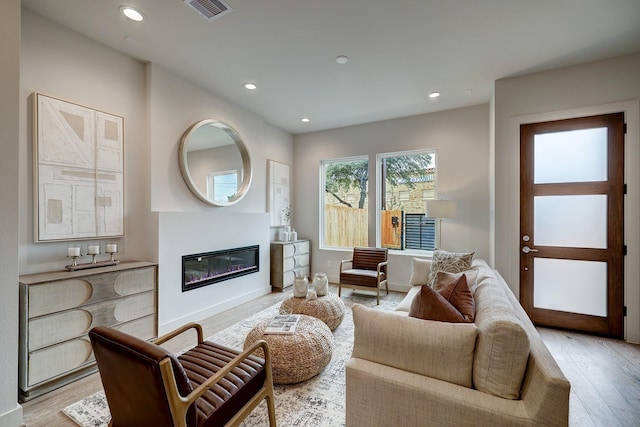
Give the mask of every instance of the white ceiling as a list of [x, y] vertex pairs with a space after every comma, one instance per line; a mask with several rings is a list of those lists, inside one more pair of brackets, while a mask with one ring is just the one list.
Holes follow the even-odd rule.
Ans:
[[[24, 6], [59, 23], [140, 60], [156, 63], [259, 115], [272, 124], [295, 134], [479, 104], [489, 102], [494, 81], [505, 77], [561, 67], [640, 51], [640, 0], [226, 0], [234, 11], [210, 23], [180, 0], [22, 0]], [[141, 24], [128, 21], [118, 13], [120, 4], [132, 5], [142, 11], [146, 19]], [[241, 84], [250, 81], [259, 85], [256, 91], [247, 91]], [[340, 66], [334, 59], [339, 55], [348, 55], [349, 63]], [[430, 91], [439, 91], [443, 95], [434, 101], [427, 96]], [[300, 123], [300, 117], [311, 117], [311, 123]]]

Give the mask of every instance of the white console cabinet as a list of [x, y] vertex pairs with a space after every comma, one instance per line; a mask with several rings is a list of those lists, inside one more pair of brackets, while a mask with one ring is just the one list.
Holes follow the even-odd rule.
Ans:
[[282, 291], [293, 284], [296, 273], [301, 273], [309, 276], [310, 268], [310, 244], [309, 240], [298, 240], [294, 242], [272, 242], [270, 248], [270, 260], [271, 266], [270, 270], [271, 286], [274, 291]]
[[73, 271], [61, 271], [20, 276], [19, 384], [21, 401], [25, 401], [59, 387], [97, 370], [88, 335], [89, 329], [99, 325], [111, 326], [146, 340], [157, 337], [157, 265], [149, 262], [123, 262], [118, 265]]

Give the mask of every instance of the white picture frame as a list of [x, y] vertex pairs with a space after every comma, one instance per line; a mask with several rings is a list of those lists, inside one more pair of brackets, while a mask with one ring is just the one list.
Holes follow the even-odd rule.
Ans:
[[124, 118], [38, 93], [33, 93], [34, 216], [34, 242], [74, 240], [124, 236]]

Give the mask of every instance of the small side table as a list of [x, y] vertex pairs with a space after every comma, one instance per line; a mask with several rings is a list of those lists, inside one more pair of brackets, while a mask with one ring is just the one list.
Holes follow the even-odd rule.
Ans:
[[[305, 381], [319, 374], [330, 361], [334, 347], [334, 339], [333, 335], [325, 323], [313, 317], [302, 315], [294, 333], [290, 335], [270, 334], [262, 333], [271, 321], [271, 318], [261, 322], [252, 329], [247, 336], [244, 343], [245, 349], [258, 340], [264, 340], [268, 343], [272, 358], [272, 372], [274, 384], [292, 384]], [[261, 349], [254, 352], [257, 356], [264, 357]]]
[[298, 298], [291, 295], [283, 300], [280, 307], [280, 314], [301, 314], [311, 316], [321, 320], [329, 327], [331, 331], [335, 330], [340, 324], [344, 317], [346, 309], [342, 300], [334, 294], [328, 292], [326, 295], [315, 299]]

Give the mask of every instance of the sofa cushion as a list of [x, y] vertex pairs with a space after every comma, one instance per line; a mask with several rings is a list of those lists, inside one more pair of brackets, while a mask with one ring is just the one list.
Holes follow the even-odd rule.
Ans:
[[478, 328], [478, 338], [475, 357], [473, 375], [475, 388], [484, 392], [508, 399], [519, 399], [522, 382], [526, 370], [530, 349], [528, 335], [515, 314], [515, 310], [504, 292], [512, 292], [500, 286], [496, 277], [489, 272], [484, 272], [485, 276], [478, 284], [475, 294], [476, 312], [475, 324]]
[[445, 322], [457, 323], [461, 322], [468, 323], [472, 323], [475, 315], [475, 306], [473, 296], [466, 283], [466, 276], [462, 273], [457, 281], [453, 282], [437, 291], [428, 286], [422, 286], [418, 295], [414, 298], [409, 312], [409, 316], [419, 318], [425, 320], [433, 320]]
[[477, 329], [473, 323], [445, 323], [400, 316], [391, 312], [380, 311], [355, 304], [353, 307], [354, 329], [354, 345], [352, 357], [367, 360], [417, 374], [423, 375], [467, 387], [472, 386], [472, 371]]
[[412, 260], [412, 268], [410, 281], [409, 285], [416, 286], [427, 285], [429, 278], [431, 264], [431, 260], [413, 257]]
[[428, 285], [433, 287], [436, 279], [437, 273], [441, 271], [457, 273], [467, 270], [471, 268], [474, 252], [468, 253], [461, 253], [449, 252], [444, 250], [436, 249], [433, 253]]

